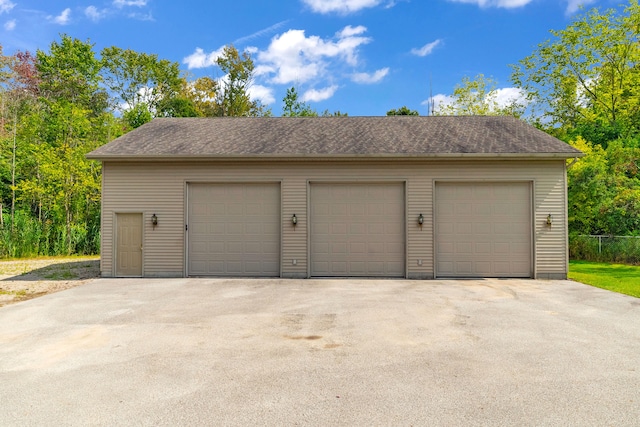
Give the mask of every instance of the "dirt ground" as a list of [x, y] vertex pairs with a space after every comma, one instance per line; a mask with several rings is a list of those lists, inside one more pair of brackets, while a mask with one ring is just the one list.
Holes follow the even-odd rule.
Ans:
[[82, 285], [95, 278], [99, 277], [99, 257], [78, 257], [30, 259], [12, 260], [6, 261], [0, 260], [0, 307], [17, 302]]

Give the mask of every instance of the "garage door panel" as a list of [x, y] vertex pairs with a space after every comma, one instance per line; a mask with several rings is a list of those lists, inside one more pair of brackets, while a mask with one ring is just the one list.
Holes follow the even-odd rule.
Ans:
[[348, 206], [345, 204], [340, 204], [336, 203], [336, 204], [331, 205], [330, 210], [331, 214], [334, 215], [342, 215], [340, 216], [347, 214], [348, 210]]
[[436, 222], [435, 226], [436, 254], [436, 274], [441, 277], [530, 277], [532, 272], [531, 217], [531, 187], [528, 182], [517, 183], [436, 183]]
[[386, 276], [399, 277], [404, 276], [404, 183], [376, 184], [318, 184], [312, 183], [310, 200], [311, 222], [311, 276]]
[[336, 223], [331, 225], [331, 234], [336, 236], [337, 237], [344, 236], [346, 233], [348, 229], [349, 225], [345, 223]]
[[491, 271], [492, 266], [490, 261], [476, 261], [475, 263], [475, 267], [476, 271], [482, 275], [487, 275], [491, 274], [492, 270]]
[[362, 204], [352, 204], [348, 206], [349, 211], [349, 215], [352, 216], [360, 215], [364, 215], [365, 213], [366, 206]]
[[349, 227], [349, 233], [353, 235], [362, 235], [366, 234], [367, 230], [366, 224], [350, 224]]
[[[327, 243], [316, 243], [312, 244], [312, 253], [320, 254], [325, 255], [329, 254], [329, 244]], [[326, 266], [326, 264], [323, 265]]]
[[376, 242], [372, 243], [369, 243], [368, 248], [367, 255], [383, 255], [385, 252], [385, 246], [384, 242], [374, 243]]
[[493, 252], [498, 255], [505, 255], [510, 253], [511, 251], [511, 244], [508, 242], [498, 242], [492, 247], [494, 247], [494, 251]]
[[336, 275], [340, 275], [345, 276], [349, 274], [349, 271], [347, 267], [347, 263], [343, 261], [335, 261], [331, 263], [331, 271], [335, 272]]
[[462, 255], [467, 254], [471, 254], [473, 253], [472, 246], [473, 248], [473, 243], [465, 242], [461, 242], [463, 243], [457, 243], [455, 247], [456, 253]]
[[469, 222], [461, 222], [455, 224], [455, 231], [457, 235], [469, 235], [473, 234], [473, 232], [474, 224]]
[[280, 191], [279, 184], [260, 184], [231, 183], [227, 184], [189, 184], [189, 219], [188, 274], [198, 276], [279, 276], [280, 262]]
[[490, 242], [480, 242], [475, 244], [475, 253], [478, 254], [490, 254], [492, 246]]
[[356, 255], [363, 255], [367, 253], [367, 245], [364, 243], [358, 242], [360, 243], [350, 243], [349, 246], [349, 253]]
[[345, 255], [348, 253], [347, 248], [347, 244], [345, 243], [332, 243], [330, 247], [331, 249], [331, 253], [333, 253], [339, 255]]

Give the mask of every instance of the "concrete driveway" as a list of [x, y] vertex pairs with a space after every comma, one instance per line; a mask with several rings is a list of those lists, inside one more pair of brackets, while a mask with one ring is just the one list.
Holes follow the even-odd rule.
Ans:
[[195, 279], [129, 280], [101, 279], [77, 288], [0, 308], [0, 426], [25, 425], [357, 425], [516, 425], [637, 426], [640, 422], [640, 300], [567, 281], [499, 280], [438, 281], [378, 280], [227, 280]]

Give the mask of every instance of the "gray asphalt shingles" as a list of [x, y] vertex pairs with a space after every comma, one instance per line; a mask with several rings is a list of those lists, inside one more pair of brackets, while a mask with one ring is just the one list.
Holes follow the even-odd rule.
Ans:
[[436, 116], [430, 117], [396, 116], [392, 117], [366, 117], [262, 118], [235, 117], [213, 118], [166, 118], [156, 119], [93, 151], [88, 157], [95, 159], [114, 159], [132, 157], [198, 157], [213, 158], [266, 156], [264, 157], [353, 156], [426, 157], [444, 155], [539, 155], [544, 154], [570, 158], [580, 156], [582, 152], [516, 118], [499, 116]]

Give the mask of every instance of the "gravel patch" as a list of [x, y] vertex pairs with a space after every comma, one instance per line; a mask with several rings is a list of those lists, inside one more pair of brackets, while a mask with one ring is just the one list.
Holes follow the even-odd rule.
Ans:
[[99, 257], [75, 257], [31, 259], [0, 261], [0, 307], [13, 303], [26, 300], [82, 285], [100, 276]]

